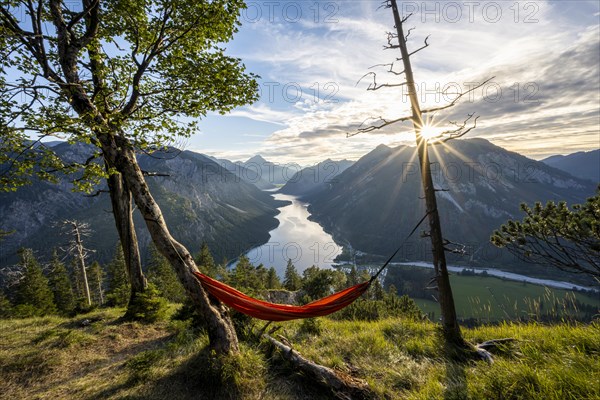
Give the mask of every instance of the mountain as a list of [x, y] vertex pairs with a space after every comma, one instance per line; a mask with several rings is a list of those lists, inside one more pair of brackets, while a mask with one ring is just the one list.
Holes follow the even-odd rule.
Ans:
[[587, 152], [579, 152], [568, 155], [556, 155], [547, 158], [541, 161], [548, 165], [566, 172], [576, 177], [593, 181], [595, 183], [600, 183], [600, 149]]
[[220, 159], [212, 157], [208, 157], [223, 168], [246, 182], [254, 185], [262, 190], [269, 190], [277, 188], [274, 184], [265, 179], [263, 179], [262, 172], [255, 169], [246, 168], [242, 162], [234, 162], [224, 159]]
[[278, 164], [268, 161], [259, 155], [257, 155], [240, 164], [254, 175], [249, 176], [255, 176], [259, 179], [267, 182], [272, 185], [283, 185], [294, 176], [293, 175], [301, 169], [296, 163], [282, 164]]
[[[580, 203], [595, 192], [594, 184], [525, 157], [498, 147], [483, 139], [453, 141], [431, 149], [433, 175], [438, 195], [438, 203], [444, 236], [450, 241], [466, 245], [471, 257], [450, 256], [450, 262], [517, 269], [521, 272], [526, 272], [527, 267], [504, 251], [493, 247], [489, 242], [490, 234], [509, 219], [521, 219], [523, 215], [519, 208], [521, 201], [531, 204], [536, 201], [565, 200], [569, 203]], [[361, 252], [383, 257], [391, 254], [426, 213], [419, 173], [419, 166], [415, 148], [406, 146], [394, 148], [379, 146], [336, 177], [330, 185], [323, 185], [319, 191], [313, 192], [304, 199], [310, 203], [311, 218], [318, 222], [341, 244], [350, 245]], [[431, 253], [428, 241], [416, 234], [404, 244], [398, 259], [407, 261], [430, 260]], [[425, 222], [417, 232], [429, 230]]]
[[312, 193], [323, 190], [325, 185], [330, 185], [335, 181], [336, 177], [350, 167], [355, 162], [347, 160], [335, 161], [328, 159], [314, 166], [305, 168], [295, 174], [278, 192], [286, 194], [294, 195], [302, 197], [308, 196]]
[[[268, 231], [277, 226], [276, 209], [284, 203], [275, 200], [268, 194], [241, 179], [205, 156], [187, 151], [179, 153], [163, 152], [139, 156], [139, 164], [143, 170], [168, 175], [163, 177], [156, 176], [147, 178], [152, 194], [161, 207], [170, 230], [174, 237], [194, 252], [198, 251], [201, 243], [206, 240], [217, 260], [238, 256], [242, 251], [267, 241], [269, 237]], [[64, 219], [76, 219], [90, 224], [93, 233], [84, 241], [87, 247], [97, 252], [92, 257], [102, 262], [110, 260], [117, 242], [117, 235], [112, 216], [109, 195], [105, 193], [92, 197], [70, 191], [72, 187], [67, 179], [62, 179], [57, 185], [38, 181], [15, 192], [0, 194], [0, 230], [15, 231], [1, 243], [0, 264], [4, 266], [15, 262], [17, 250], [23, 246], [34, 248], [42, 259], [46, 259], [53, 248], [65, 244], [68, 240], [56, 225]], [[90, 147], [85, 145], [70, 145], [63, 143], [55, 146], [56, 153], [65, 160], [85, 161], [90, 153]], [[143, 255], [151, 241], [140, 214], [136, 211], [134, 218]]]

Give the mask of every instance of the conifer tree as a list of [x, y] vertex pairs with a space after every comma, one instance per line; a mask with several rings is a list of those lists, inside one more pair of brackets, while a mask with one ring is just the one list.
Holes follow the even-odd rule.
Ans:
[[148, 278], [149, 282], [155, 285], [162, 297], [172, 302], [183, 303], [186, 297], [184, 289], [178, 279], [176, 274], [167, 259], [158, 252], [154, 246], [151, 246], [151, 260], [148, 269]]
[[249, 258], [243, 254], [239, 259], [235, 267], [229, 276], [230, 285], [243, 290], [259, 290], [264, 289], [263, 280], [260, 275], [258, 269], [251, 264]]
[[200, 252], [197, 258], [196, 263], [201, 272], [213, 278], [217, 278], [220, 271], [218, 267], [215, 263], [209, 247], [206, 242], [203, 242], [201, 246]]
[[108, 280], [107, 303], [113, 306], [124, 306], [128, 304], [130, 293], [130, 286], [127, 277], [126, 265], [125, 263], [124, 256], [120, 242], [116, 248], [115, 255], [112, 261], [108, 265], [107, 269], [108, 275]]
[[288, 259], [288, 261], [285, 272], [283, 284], [284, 288], [288, 290], [293, 291], [299, 290], [302, 284], [302, 280], [291, 260], [292, 259]]
[[64, 315], [70, 314], [75, 308], [75, 297], [69, 275], [64, 263], [61, 262], [56, 251], [54, 250], [50, 266], [49, 277], [49, 282], [58, 312]]
[[13, 312], [12, 308], [13, 308], [11, 303], [7, 297], [5, 296], [4, 292], [0, 291], [0, 319], [9, 318], [12, 316]]
[[275, 268], [272, 267], [268, 270], [266, 278], [266, 283], [265, 285], [267, 289], [277, 289], [281, 288], [281, 283], [279, 278], [276, 272]]
[[15, 295], [16, 313], [22, 316], [41, 316], [56, 313], [56, 307], [54, 303], [53, 294], [50, 288], [48, 280], [44, 275], [40, 266], [35, 258], [31, 249], [22, 249], [20, 253], [21, 259], [20, 264], [23, 274], [17, 286]]
[[97, 261], [94, 261], [90, 267], [88, 275], [89, 276], [90, 292], [91, 290], [92, 299], [94, 303], [99, 305], [103, 305], [105, 301], [104, 296], [104, 278], [105, 274], [100, 265]]
[[355, 265], [353, 265], [348, 275], [348, 281], [347, 279], [348, 285], [349, 286], [353, 286], [359, 283], [359, 278], [357, 270]]

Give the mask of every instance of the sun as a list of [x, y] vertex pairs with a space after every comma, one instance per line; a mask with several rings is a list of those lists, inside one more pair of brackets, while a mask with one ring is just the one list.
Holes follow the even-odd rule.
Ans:
[[422, 128], [420, 134], [421, 132], [421, 135], [424, 139], [429, 140], [439, 137], [443, 131], [443, 129], [439, 127], [427, 124], [424, 124]]

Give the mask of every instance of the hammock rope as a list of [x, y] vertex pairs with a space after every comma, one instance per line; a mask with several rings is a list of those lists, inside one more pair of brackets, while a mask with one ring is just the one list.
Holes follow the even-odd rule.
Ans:
[[304, 305], [298, 306], [293, 305], [272, 303], [250, 297], [234, 288], [199, 272], [194, 272], [194, 275], [206, 291], [226, 305], [244, 314], [260, 319], [270, 321], [286, 321], [296, 319], [324, 316], [340, 310], [349, 305], [366, 292], [372, 282], [379, 276], [401, 249], [404, 244], [415, 232], [431, 212], [427, 212], [388, 260], [384, 264], [368, 281], [350, 287], [325, 297]]

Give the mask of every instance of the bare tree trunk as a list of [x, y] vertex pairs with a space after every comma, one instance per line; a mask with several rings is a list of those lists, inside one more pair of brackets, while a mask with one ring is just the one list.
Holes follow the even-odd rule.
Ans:
[[121, 174], [113, 174], [107, 180], [112, 203], [113, 213], [123, 252], [129, 280], [131, 287], [131, 293], [128, 310], [124, 318], [133, 318], [131, 306], [135, 304], [134, 300], [138, 294], [143, 293], [147, 287], [147, 281], [143, 273], [142, 268], [139, 247], [134, 225], [131, 193], [128, 189], [126, 184]]
[[75, 222], [71, 222], [73, 228], [73, 232], [75, 236], [75, 242], [77, 253], [77, 257], [81, 272], [82, 276], [83, 283], [84, 289], [84, 294], [86, 298], [87, 305], [91, 306], [92, 304], [89, 285], [87, 276], [84, 251], [78, 224]]
[[133, 150], [130, 143], [117, 135], [107, 135], [99, 134], [98, 136], [101, 141], [104, 156], [109, 165], [114, 166], [121, 175], [145, 221], [150, 234], [157, 249], [173, 266], [183, 286], [201, 312], [207, 326], [211, 347], [219, 353], [238, 352], [239, 348], [237, 336], [231, 320], [225, 307], [216, 300], [212, 301], [192, 273], [198, 271], [193, 258], [187, 249], [173, 238], [168, 229], [159, 206], [153, 198], [138, 164]]
[[428, 152], [427, 140], [421, 134], [423, 119], [417, 95], [413, 73], [400, 16], [396, 0], [391, 0], [393, 14], [397, 31], [399, 45], [406, 76], [406, 82], [412, 110], [412, 120], [416, 135], [416, 140], [421, 172], [421, 176], [429, 222], [434, 266], [435, 270], [442, 320], [443, 331], [447, 342], [452, 344], [465, 345], [458, 322], [447, 267], [440, 221]]

